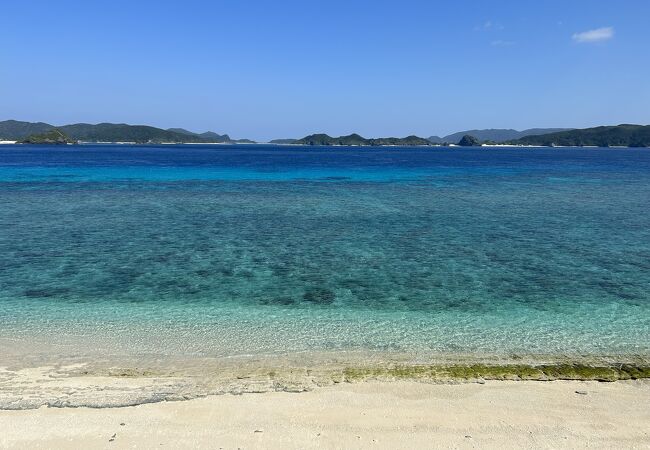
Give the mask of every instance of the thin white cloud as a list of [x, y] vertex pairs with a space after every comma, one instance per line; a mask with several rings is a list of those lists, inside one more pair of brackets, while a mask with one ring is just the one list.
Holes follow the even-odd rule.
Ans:
[[493, 21], [488, 20], [481, 25], [474, 27], [475, 32], [476, 31], [486, 31], [503, 30], [504, 27], [501, 24], [492, 22]]
[[614, 34], [614, 27], [604, 27], [573, 34], [572, 38], [575, 42], [582, 43], [592, 43], [605, 41], [613, 38]]

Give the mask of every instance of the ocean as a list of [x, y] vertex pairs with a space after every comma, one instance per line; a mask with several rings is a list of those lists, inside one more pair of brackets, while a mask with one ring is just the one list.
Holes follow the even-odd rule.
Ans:
[[589, 148], [413, 148], [303, 147], [260, 145], [211, 145], [130, 146], [126, 145], [33, 146], [4, 145], [0, 147], [0, 344], [15, 363], [45, 359], [104, 360], [126, 355], [143, 360], [252, 357], [323, 354], [407, 355], [415, 360], [447, 356], [541, 358], [552, 357], [650, 357], [650, 149]]

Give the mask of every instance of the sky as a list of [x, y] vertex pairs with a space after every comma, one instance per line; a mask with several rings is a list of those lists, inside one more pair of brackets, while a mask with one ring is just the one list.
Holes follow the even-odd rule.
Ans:
[[0, 120], [44, 121], [52, 124], [114, 122], [227, 133], [232, 137], [262, 140], [297, 137], [321, 131], [335, 136], [357, 132], [366, 137], [419, 135], [425, 137], [478, 128], [585, 127], [626, 123], [650, 124], [650, 0], [548, 0], [542, 1], [435, 0], [219, 1], [54, 1], [0, 0]]

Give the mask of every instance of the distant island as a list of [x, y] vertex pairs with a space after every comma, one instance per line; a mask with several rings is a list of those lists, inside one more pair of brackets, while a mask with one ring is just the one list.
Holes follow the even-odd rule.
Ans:
[[462, 131], [448, 135], [444, 137], [432, 136], [428, 138], [423, 138], [416, 136], [409, 136], [405, 138], [386, 138], [366, 139], [355, 133], [350, 135], [338, 137], [331, 137], [326, 134], [313, 134], [300, 139], [279, 139], [271, 140], [269, 144], [290, 145], [320, 145], [324, 146], [335, 145], [358, 145], [371, 146], [394, 145], [414, 146], [426, 145], [459, 145], [464, 136], [469, 136], [476, 139], [473, 145], [505, 143], [512, 140], [531, 135], [540, 135], [573, 129], [569, 128], [533, 128], [522, 131], [510, 129], [491, 129]]
[[175, 143], [253, 143], [254, 141], [244, 139], [236, 140], [232, 139], [226, 134], [221, 135], [210, 131], [203, 133], [196, 133], [180, 128], [171, 128], [167, 130], [149, 126], [107, 123], [93, 124], [80, 123], [55, 127], [49, 124], [41, 122], [34, 123], [10, 120], [0, 122], [0, 140], [15, 141], [30, 143], [34, 137], [53, 130], [57, 130], [65, 135], [70, 139], [75, 141], [96, 143], [107, 142], [126, 142], [140, 144]]
[[78, 142], [72, 139], [64, 133], [57, 129], [52, 129], [43, 133], [33, 134], [24, 139], [16, 142], [18, 143], [27, 144], [37, 144], [60, 145], [75, 144]]
[[[333, 137], [323, 133], [309, 135], [299, 139], [275, 139], [268, 143], [280, 145], [327, 146], [428, 146], [453, 145], [469, 147], [474, 146], [506, 145], [517, 146], [549, 146], [650, 147], [650, 126], [623, 124], [615, 126], [603, 126], [583, 129], [557, 128], [534, 128], [522, 131], [503, 129], [470, 130], [449, 135], [443, 138], [435, 136], [424, 138], [413, 135], [405, 137], [365, 138], [356, 133], [337, 137]], [[256, 143], [248, 139], [233, 139], [227, 134], [219, 134], [212, 131], [197, 133], [181, 128], [162, 129], [150, 126], [106, 123], [94, 124], [79, 123], [57, 127], [43, 122], [27, 122], [9, 120], [0, 122], [0, 141], [30, 144], [109, 143], [158, 144], [176, 143], [181, 144], [199, 144], [222, 143], [229, 144]]]
[[460, 146], [466, 147], [479, 146], [481, 145], [480, 141], [475, 137], [470, 135], [464, 135], [461, 139], [458, 144]]
[[350, 146], [413, 146], [432, 145], [432, 143], [426, 139], [415, 136], [410, 136], [403, 138], [396, 138], [392, 137], [384, 138], [368, 139], [364, 138], [358, 134], [351, 134], [346, 136], [332, 137], [326, 134], [312, 134], [296, 141], [292, 144], [303, 145], [329, 146], [333, 145]]
[[293, 145], [297, 143], [299, 139], [294, 139], [288, 138], [286, 139], [277, 139], [271, 140], [270, 139], [269, 144], [286, 145]]
[[509, 142], [509, 144], [517, 145], [540, 146], [587, 146], [610, 147], [614, 146], [629, 147], [650, 147], [650, 125], [646, 126], [625, 124], [614, 126], [603, 126], [584, 129], [578, 129], [542, 135], [528, 136]]
[[466, 135], [472, 136], [481, 142], [488, 142], [501, 143], [514, 140], [533, 135], [541, 135], [571, 130], [573, 128], [533, 128], [520, 131], [512, 129], [478, 129], [461, 131], [443, 137], [431, 136], [427, 139], [432, 142], [441, 144], [446, 143], [458, 143]]

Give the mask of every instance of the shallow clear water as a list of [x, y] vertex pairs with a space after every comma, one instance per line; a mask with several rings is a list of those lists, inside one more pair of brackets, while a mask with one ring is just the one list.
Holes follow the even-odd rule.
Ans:
[[7, 342], [55, 343], [64, 352], [115, 354], [225, 356], [350, 350], [403, 352], [413, 354], [650, 355], [650, 149], [611, 149], [307, 148], [264, 146], [180, 146], [146, 147], [114, 146], [45, 147], [1, 146], [0, 157], [0, 335]]

